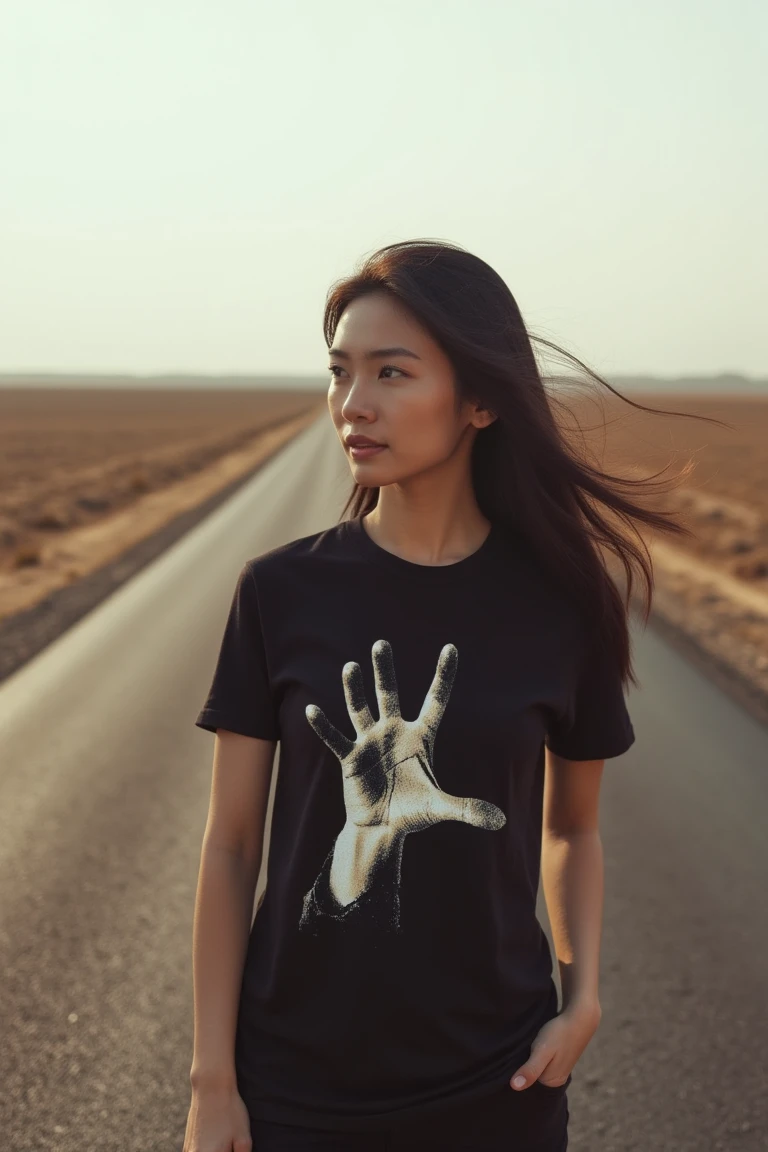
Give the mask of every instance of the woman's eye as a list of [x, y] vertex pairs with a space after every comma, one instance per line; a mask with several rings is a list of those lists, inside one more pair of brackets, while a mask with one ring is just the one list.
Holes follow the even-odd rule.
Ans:
[[[381, 371], [393, 371], [405, 376], [405, 373], [401, 370], [391, 365], [386, 365], [382, 367]], [[336, 370], [341, 366], [331, 365], [328, 369], [333, 377], [338, 378], [336, 375]]]

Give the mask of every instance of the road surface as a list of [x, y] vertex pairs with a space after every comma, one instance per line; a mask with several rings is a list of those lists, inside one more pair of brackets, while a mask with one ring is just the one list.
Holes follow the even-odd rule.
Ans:
[[[4, 1152], [179, 1152], [187, 1117], [192, 1035], [191, 937], [194, 894], [209, 793], [213, 737], [193, 725], [209, 685], [234, 581], [243, 561], [283, 542], [323, 529], [337, 520], [352, 479], [327, 415], [321, 416], [220, 508], [0, 686], [0, 954], [3, 978], [0, 1005], [0, 1146]], [[753, 1152], [768, 1148], [768, 835], [768, 733], [653, 633], [634, 626], [635, 662], [643, 687], [627, 697], [638, 740], [626, 755], [606, 763], [601, 809], [606, 875], [600, 1029], [576, 1066], [570, 1091], [571, 1152]]]

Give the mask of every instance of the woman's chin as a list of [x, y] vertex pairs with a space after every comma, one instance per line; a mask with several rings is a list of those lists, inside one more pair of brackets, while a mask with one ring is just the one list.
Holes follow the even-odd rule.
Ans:
[[387, 476], [386, 470], [380, 467], [377, 468], [373, 463], [367, 464], [364, 462], [351, 462], [350, 467], [355, 481], [366, 486], [380, 486], [391, 482], [391, 477]]

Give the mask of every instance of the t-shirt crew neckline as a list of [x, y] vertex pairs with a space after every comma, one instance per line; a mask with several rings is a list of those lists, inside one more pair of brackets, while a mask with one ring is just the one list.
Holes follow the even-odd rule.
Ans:
[[374, 541], [365, 528], [362, 515], [345, 521], [348, 534], [354, 541], [366, 559], [379, 566], [383, 565], [395, 572], [422, 580], [439, 581], [462, 578], [475, 572], [495, 550], [499, 539], [500, 530], [498, 525], [492, 521], [489, 533], [478, 549], [458, 561], [443, 565], [422, 564], [408, 560], [385, 549]]

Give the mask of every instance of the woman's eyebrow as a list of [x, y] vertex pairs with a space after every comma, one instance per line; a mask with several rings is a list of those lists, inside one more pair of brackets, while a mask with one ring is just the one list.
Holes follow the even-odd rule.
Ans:
[[[370, 360], [395, 356], [405, 356], [417, 359], [421, 359], [416, 353], [403, 347], [392, 347], [373, 350], [364, 353], [364, 359]], [[329, 355], [344, 359], [350, 359], [350, 354], [343, 350], [335, 348], [331, 348], [328, 352]]]

